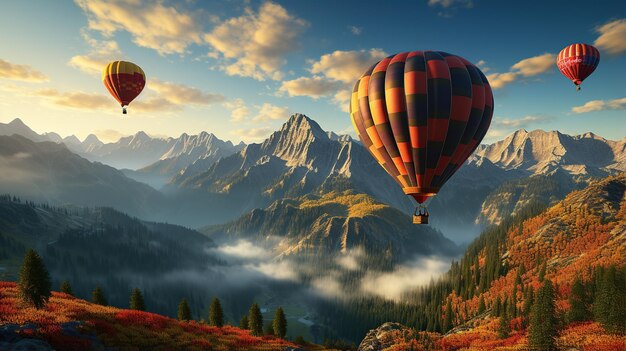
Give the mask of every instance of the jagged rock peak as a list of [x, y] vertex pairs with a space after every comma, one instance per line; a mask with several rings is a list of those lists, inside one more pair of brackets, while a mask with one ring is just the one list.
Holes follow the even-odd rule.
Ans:
[[83, 140], [83, 144], [95, 144], [93, 143], [99, 144], [103, 144], [95, 134], [90, 134]]
[[24, 127], [28, 128], [26, 124], [19, 118], [16, 118], [12, 120], [8, 125], [15, 127]]

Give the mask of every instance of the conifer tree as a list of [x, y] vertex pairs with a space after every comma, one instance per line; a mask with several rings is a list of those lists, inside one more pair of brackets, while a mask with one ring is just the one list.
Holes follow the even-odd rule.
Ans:
[[101, 287], [100, 286], [96, 286], [92, 293], [92, 302], [99, 305], [105, 306], [109, 305], [104, 295], [104, 293]]
[[494, 316], [498, 317], [499, 316], [501, 315], [501, 309], [502, 309], [500, 296], [497, 296], [496, 298], [494, 310]]
[[538, 276], [539, 282], [543, 282], [545, 278], [547, 267], [546, 262], [544, 261], [540, 268]]
[[574, 322], [578, 322], [582, 321], [589, 320], [590, 314], [588, 303], [588, 295], [586, 291], [585, 287], [582, 281], [579, 277], [576, 277], [572, 285], [571, 292], [569, 297], [570, 309], [567, 315], [567, 319], [570, 323]]
[[498, 336], [500, 339], [504, 339], [509, 337], [511, 331], [509, 314], [505, 310], [503, 314], [500, 318], [498, 329]]
[[618, 271], [615, 266], [611, 266], [606, 269], [600, 271], [601, 276], [595, 296], [594, 305], [594, 315], [596, 320], [602, 324], [608, 332], [622, 334], [626, 331], [626, 297], [624, 273], [622, 270]]
[[252, 334], [258, 336], [262, 335], [263, 331], [263, 319], [258, 303], [253, 303], [249, 311], [248, 317], [248, 321], [249, 329], [251, 330]]
[[557, 323], [555, 305], [555, 293], [551, 280], [545, 279], [542, 285], [539, 289], [536, 295], [531, 314], [528, 334], [529, 346], [533, 347], [537, 350], [544, 351], [550, 351], [555, 349], [555, 337], [557, 333]]
[[191, 312], [188, 302], [186, 298], [183, 298], [179, 304], [178, 306], [178, 310], [177, 314], [178, 320], [184, 321], [188, 321], [192, 319]]
[[517, 286], [514, 286], [511, 296], [509, 304], [509, 308], [508, 313], [510, 318], [516, 318], [517, 316]]
[[71, 296], [74, 296], [72, 288], [68, 280], [64, 280], [66, 281], [63, 281], [60, 287], [60, 291]]
[[484, 295], [481, 294], [479, 301], [478, 310], [478, 314], [482, 314], [485, 310], [486, 308], [485, 304]]
[[141, 289], [136, 288], [132, 291], [130, 299], [129, 308], [133, 310], [145, 311], [146, 309], [143, 296], [140, 290]]
[[524, 300], [523, 310], [524, 322], [525, 326], [527, 326], [531, 313], [532, 308], [534, 303], [534, 291], [532, 286], [529, 286], [527, 293]]
[[444, 333], [449, 331], [453, 326], [453, 317], [452, 302], [449, 298], [446, 306], [445, 317], [443, 324], [443, 328], [442, 330]]
[[19, 295], [22, 300], [38, 309], [44, 307], [51, 295], [51, 283], [49, 274], [41, 257], [34, 250], [30, 249], [27, 252], [20, 270], [18, 286], [19, 290]]
[[286, 334], [287, 330], [287, 322], [285, 314], [281, 306], [280, 308], [280, 305], [276, 311], [275, 316], [273, 322], [273, 327], [274, 335], [281, 338], [284, 338]]
[[249, 329], [249, 323], [248, 316], [247, 314], [243, 316], [240, 321], [239, 326], [242, 329]]
[[220, 327], [224, 326], [224, 315], [222, 307], [220, 301], [216, 296], [212, 301], [210, 306], [209, 317], [209, 324], [213, 326]]

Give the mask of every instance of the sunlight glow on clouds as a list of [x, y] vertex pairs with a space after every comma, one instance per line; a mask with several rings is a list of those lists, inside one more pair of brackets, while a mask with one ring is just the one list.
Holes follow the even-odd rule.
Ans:
[[308, 96], [314, 99], [317, 99], [323, 96], [327, 96], [337, 91], [343, 84], [337, 81], [333, 81], [322, 77], [317, 76], [315, 77], [302, 77], [292, 80], [284, 81], [279, 89], [280, 92], [285, 92], [290, 96]]
[[87, 73], [99, 76], [102, 74], [103, 69], [109, 62], [117, 60], [122, 54], [118, 44], [112, 40], [97, 40], [91, 37], [88, 32], [83, 30], [82, 35], [84, 39], [89, 45], [91, 47], [91, 51], [85, 55], [76, 55], [71, 58], [69, 62], [69, 65], [77, 68]]
[[185, 54], [189, 45], [202, 43], [202, 31], [201, 20], [188, 13], [180, 11], [174, 7], [166, 6], [160, 1], [154, 2], [144, 2], [132, 0], [117, 0], [113, 1], [95, 0], [76, 0], [76, 4], [87, 14], [89, 28], [110, 37], [117, 31], [124, 30], [131, 34], [135, 43], [140, 46], [156, 50], [160, 55], [171, 54]]
[[285, 107], [276, 106], [269, 103], [265, 103], [260, 106], [258, 113], [253, 119], [253, 121], [258, 121], [262, 122], [274, 120], [286, 120], [289, 116], [289, 108]]
[[32, 82], [44, 82], [48, 80], [48, 77], [39, 71], [32, 67], [28, 65], [17, 64], [13, 63], [0, 59], [0, 78], [4, 78], [8, 79], [25, 81]]
[[620, 19], [604, 24], [595, 30], [601, 35], [595, 40], [594, 45], [600, 49], [612, 54], [620, 54], [626, 52], [626, 19]]
[[41, 97], [46, 99], [56, 106], [90, 110], [96, 108], [105, 108], [113, 105], [110, 98], [102, 94], [98, 94], [81, 92], [61, 92], [55, 89], [43, 89], [33, 92], [33, 95]]
[[581, 106], [577, 106], [572, 108], [572, 112], [579, 114], [586, 113], [594, 111], [611, 110], [622, 110], [626, 109], [626, 98], [615, 99], [606, 101], [600, 100], [593, 100], [588, 102]]
[[231, 131], [231, 134], [245, 141], [250, 142], [261, 141], [268, 137], [273, 131], [273, 129], [269, 127], [259, 127], [261, 128], [243, 129], [239, 129]]
[[[295, 17], [288, 13], [286, 9], [280, 5], [270, 2], [262, 4], [257, 14], [252, 9], [247, 8], [244, 15], [228, 19], [220, 24], [210, 33], [204, 36], [204, 40], [225, 58], [233, 63], [226, 63], [221, 69], [229, 75], [248, 77], [260, 80], [270, 79], [279, 80], [284, 76], [280, 69], [285, 63], [284, 56], [299, 47], [298, 35], [306, 28], [307, 24], [304, 20]], [[209, 54], [215, 57], [215, 53]]]
[[157, 80], [158, 79], [152, 79], [147, 84], [147, 88], [156, 92], [167, 100], [174, 104], [187, 105], [185, 104], [202, 105], [206, 105], [224, 101], [225, 99], [223, 95], [203, 92], [202, 90], [196, 88], [181, 84]]
[[549, 71], [555, 67], [555, 63], [556, 55], [549, 53], [545, 53], [545, 54], [523, 59], [512, 66], [510, 72], [500, 73], [493, 73], [486, 76], [490, 84], [493, 89], [499, 89], [521, 78], [525, 78], [535, 76]]

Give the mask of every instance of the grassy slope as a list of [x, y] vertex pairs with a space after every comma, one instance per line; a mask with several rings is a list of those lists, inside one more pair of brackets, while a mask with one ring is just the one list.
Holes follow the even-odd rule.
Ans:
[[102, 346], [124, 350], [148, 349], [153, 350], [282, 350], [289, 346], [296, 346], [288, 341], [269, 336], [259, 337], [251, 336], [248, 331], [230, 326], [219, 328], [195, 322], [183, 322], [160, 315], [147, 312], [135, 311], [97, 305], [70, 296], [63, 293], [54, 292], [48, 304], [44, 309], [38, 310], [23, 305], [19, 299], [16, 283], [0, 282], [0, 325], [14, 324], [21, 325], [34, 325], [24, 329], [19, 333], [26, 338], [44, 339], [59, 350], [83, 350]]

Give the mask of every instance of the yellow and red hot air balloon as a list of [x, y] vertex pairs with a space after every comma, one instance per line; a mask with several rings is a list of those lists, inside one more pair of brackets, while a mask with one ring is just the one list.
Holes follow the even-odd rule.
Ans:
[[577, 91], [580, 90], [580, 85], [584, 79], [594, 72], [600, 61], [600, 52], [593, 46], [585, 44], [572, 44], [561, 50], [557, 57], [557, 66], [561, 73], [574, 83]]
[[437, 194], [441, 188], [478, 146], [486, 134], [491, 122], [494, 105], [492, 91], [487, 79], [480, 69], [461, 57], [438, 51], [412, 51], [389, 56], [369, 68], [355, 84], [351, 98], [350, 115], [355, 129], [361, 141], [379, 163], [402, 188], [406, 195], [410, 195], [420, 204], [412, 218], [415, 224], [428, 224], [428, 212], [422, 204], [429, 198]]
[[103, 82], [105, 86], [114, 98], [121, 104], [122, 108], [123, 114], [127, 113], [126, 108], [142, 91], [146, 82], [145, 74], [141, 68], [132, 62], [122, 61], [115, 61], [108, 64], [105, 68], [102, 75]]

